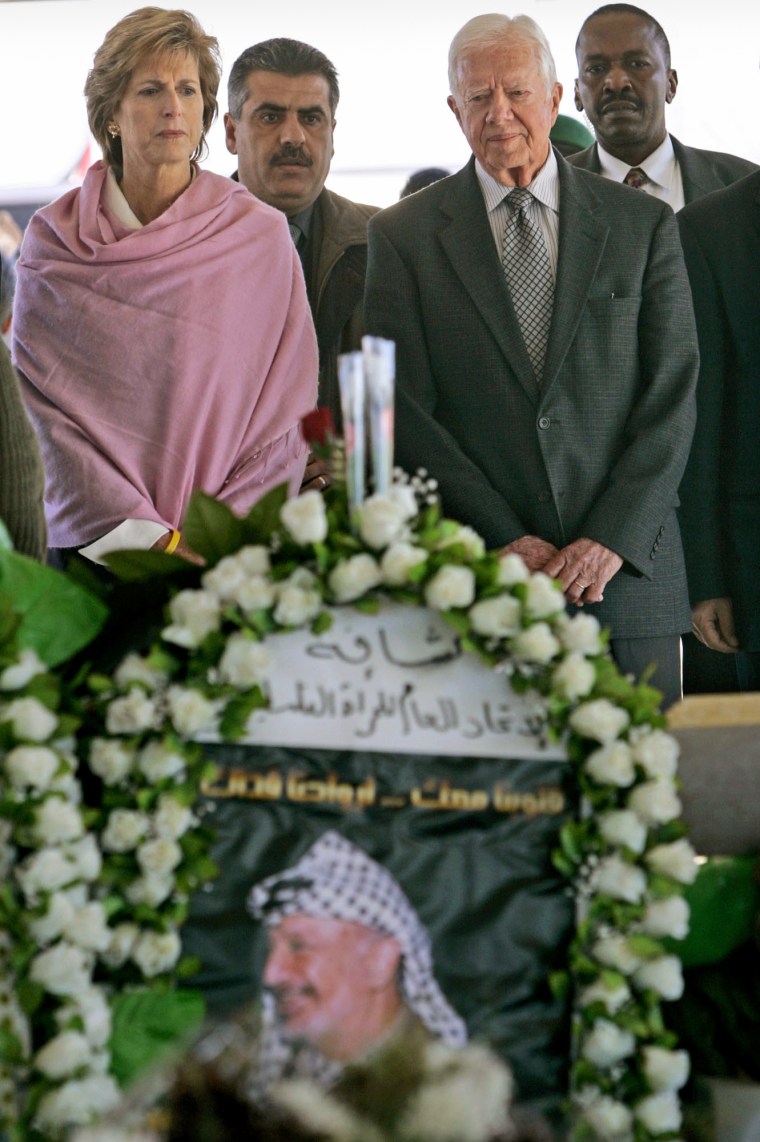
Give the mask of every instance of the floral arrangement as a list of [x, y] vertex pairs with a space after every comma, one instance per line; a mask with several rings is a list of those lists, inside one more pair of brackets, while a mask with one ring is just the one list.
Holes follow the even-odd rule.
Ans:
[[[113, 1058], [119, 1036], [110, 1034], [113, 1005], [136, 987], [171, 997], [173, 982], [193, 968], [182, 960], [179, 930], [191, 896], [214, 871], [209, 856], [210, 833], [198, 817], [197, 801], [205, 763], [195, 737], [209, 729], [229, 741], [240, 737], [252, 712], [267, 703], [268, 638], [279, 631], [330, 626], [329, 607], [348, 604], [373, 613], [382, 597], [439, 611], [457, 632], [462, 646], [501, 672], [516, 691], [534, 690], [543, 699], [547, 732], [565, 741], [580, 784], [586, 811], [563, 828], [555, 864], [575, 887], [580, 918], [567, 972], [552, 982], [574, 996], [573, 1126], [576, 1138], [643, 1142], [680, 1136], [679, 1091], [688, 1076], [688, 1059], [664, 1024], [661, 1002], [679, 997], [684, 983], [672, 942], [685, 936], [689, 923], [684, 891], [696, 873], [696, 859], [679, 820], [676, 740], [666, 733], [657, 690], [623, 679], [608, 654], [605, 634], [589, 613], [567, 614], [560, 586], [543, 574], [529, 574], [519, 556], [488, 552], [474, 530], [441, 517], [432, 480], [423, 471], [411, 479], [398, 472], [387, 495], [371, 495], [351, 514], [340, 486], [287, 499], [284, 487], [269, 494], [243, 520], [206, 495], [195, 495], [183, 532], [204, 566], [157, 552], [112, 555], [111, 566], [123, 582], [150, 584], [151, 598], [163, 606], [155, 636], [141, 629], [142, 646], [127, 652], [112, 670], [83, 669], [66, 690], [33, 650], [32, 624], [4, 631], [0, 680], [0, 821], [4, 822], [3, 960], [3, 1120], [18, 1138], [57, 1135], [108, 1110], [118, 1095]], [[8, 1092], [11, 1079], [25, 1092], [20, 1102]]]

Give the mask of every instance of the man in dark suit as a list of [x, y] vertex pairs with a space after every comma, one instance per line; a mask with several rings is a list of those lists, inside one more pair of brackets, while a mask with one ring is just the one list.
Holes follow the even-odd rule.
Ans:
[[[371, 220], [365, 313], [368, 331], [397, 342], [397, 457], [408, 470], [423, 464], [438, 480], [445, 512], [477, 529], [489, 545], [518, 552], [530, 568], [559, 578], [569, 603], [587, 605], [612, 632], [612, 649], [620, 667], [637, 675], [650, 660], [659, 664], [655, 682], [671, 702], [680, 695], [679, 634], [690, 624], [685, 572], [674, 506], [694, 427], [694, 388], [698, 363], [696, 335], [675, 217], [663, 203], [570, 167], [549, 145], [562, 90], [546, 38], [530, 17], [476, 16], [455, 37], [449, 53], [450, 105], [474, 153], [464, 170], [381, 212]], [[554, 284], [549, 331], [541, 360], [531, 329], [520, 323], [529, 290], [513, 277], [528, 267], [526, 259], [512, 256], [507, 232], [529, 210], [537, 221]], [[517, 186], [531, 189], [528, 210], [507, 205]]]
[[760, 420], [760, 171], [735, 184], [684, 209], [678, 219], [699, 332], [700, 368], [697, 392], [698, 420], [693, 446], [682, 487], [681, 516], [688, 570], [694, 633], [709, 648], [731, 654], [742, 648], [736, 660], [742, 689], [760, 690], [760, 490], [756, 462]]
[[757, 168], [755, 163], [733, 155], [687, 147], [666, 132], [665, 107], [675, 98], [678, 82], [677, 72], [671, 67], [670, 45], [661, 24], [645, 11], [627, 3], [611, 3], [596, 10], [583, 23], [575, 46], [579, 74], [575, 82], [575, 106], [586, 114], [596, 132], [596, 143], [568, 159], [573, 165], [621, 182], [627, 179], [651, 195], [669, 203], [674, 211], [710, 192], [731, 184]]

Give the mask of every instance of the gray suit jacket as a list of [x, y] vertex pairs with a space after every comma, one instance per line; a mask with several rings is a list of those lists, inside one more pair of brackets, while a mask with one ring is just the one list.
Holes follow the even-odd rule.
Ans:
[[[671, 135], [675, 157], [680, 167], [686, 204], [696, 200], [711, 192], [729, 185], [757, 169], [757, 164], [743, 158], [722, 152], [716, 152], [685, 146]], [[591, 147], [569, 156], [568, 160], [573, 166], [599, 174], [601, 170], [596, 142]]]
[[536, 534], [560, 547], [583, 535], [601, 542], [624, 557], [624, 567], [607, 586], [604, 602], [592, 608], [617, 637], [658, 636], [689, 629], [689, 612], [682, 550], [675, 514], [678, 487], [694, 429], [694, 391], [698, 362], [693, 314], [675, 218], [670, 208], [648, 196], [569, 167], [560, 156], [559, 260], [553, 317], [542, 386], [537, 385], [517, 322], [472, 162], [462, 171], [375, 215], [370, 222], [365, 318], [368, 331], [397, 342], [396, 444], [398, 462], [410, 472], [423, 465], [439, 480], [445, 513], [474, 527], [493, 549], [526, 534]]

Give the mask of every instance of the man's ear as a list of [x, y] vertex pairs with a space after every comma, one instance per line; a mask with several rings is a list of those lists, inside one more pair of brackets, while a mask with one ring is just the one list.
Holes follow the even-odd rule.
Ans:
[[225, 112], [224, 117], [225, 135], [226, 145], [229, 152], [233, 154], [237, 154], [236, 123], [229, 112]]
[[581, 113], [584, 109], [580, 92], [578, 79], [576, 78], [574, 82], [574, 104], [577, 110]]
[[390, 936], [373, 939], [366, 951], [364, 962], [364, 974], [371, 987], [377, 990], [381, 990], [393, 983], [396, 977], [401, 957], [400, 949], [396, 939]]
[[454, 114], [460, 127], [462, 127], [462, 119], [460, 111], [454, 96], [450, 94], [447, 98], [447, 103], [449, 107]]
[[668, 70], [666, 95], [665, 96], [666, 103], [671, 103], [675, 97], [678, 84], [678, 78], [676, 70], [672, 68]]

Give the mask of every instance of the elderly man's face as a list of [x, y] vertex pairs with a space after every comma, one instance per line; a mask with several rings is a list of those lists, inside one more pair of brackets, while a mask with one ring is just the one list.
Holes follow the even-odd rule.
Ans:
[[487, 172], [501, 184], [526, 186], [545, 162], [549, 151], [549, 133], [557, 115], [562, 92], [560, 83], [547, 88], [539, 63], [535, 45], [519, 37], [508, 35], [496, 45], [474, 46], [465, 51], [458, 63], [456, 93], [449, 96], [448, 102], [473, 152]]
[[264, 985], [273, 992], [282, 1026], [288, 1036], [305, 1038], [317, 1045], [331, 1057], [352, 1057], [350, 1045], [357, 1042], [353, 1025], [364, 1020], [369, 1023], [378, 1002], [387, 1002], [386, 992], [392, 987], [394, 1008], [397, 1002], [395, 978], [399, 957], [396, 941], [358, 923], [297, 914], [285, 918], [269, 932], [270, 944], [263, 977]]
[[664, 48], [651, 21], [634, 13], [616, 13], [594, 16], [585, 26], [579, 39], [577, 55], [579, 73], [575, 86], [575, 100], [578, 110], [585, 111], [593, 126], [600, 144], [610, 153], [633, 163], [642, 161], [663, 142], [666, 134], [665, 106], [675, 96], [678, 75], [667, 64]]

